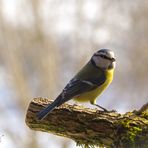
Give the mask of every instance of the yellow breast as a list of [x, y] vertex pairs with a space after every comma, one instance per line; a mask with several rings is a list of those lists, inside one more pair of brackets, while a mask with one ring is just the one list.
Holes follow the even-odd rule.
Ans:
[[105, 76], [106, 74], [106, 81], [100, 86], [94, 90], [84, 93], [73, 99], [76, 101], [81, 102], [85, 102], [90, 101], [93, 105], [95, 103], [96, 99], [107, 87], [112, 82], [113, 78], [114, 69], [106, 71]]

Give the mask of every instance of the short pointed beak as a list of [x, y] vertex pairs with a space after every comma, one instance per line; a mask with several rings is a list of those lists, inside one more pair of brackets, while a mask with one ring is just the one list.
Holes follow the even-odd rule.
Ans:
[[115, 58], [110, 59], [113, 61], [111, 62], [115, 62], [116, 61]]

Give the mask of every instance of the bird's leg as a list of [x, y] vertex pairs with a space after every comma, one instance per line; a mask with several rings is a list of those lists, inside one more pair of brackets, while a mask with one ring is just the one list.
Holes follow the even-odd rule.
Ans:
[[107, 112], [109, 111], [96, 103], [96, 100], [92, 99], [90, 102], [91, 104], [96, 106], [102, 109], [103, 111]]
[[108, 112], [108, 110], [101, 106], [95, 103], [92, 103], [92, 105], [94, 105], [102, 109], [103, 111]]
[[102, 109], [103, 111], [108, 112], [108, 110], [97, 104], [92, 104]]
[[97, 104], [92, 104], [100, 108], [106, 112], [118, 112], [115, 110], [110, 110], [110, 111]]

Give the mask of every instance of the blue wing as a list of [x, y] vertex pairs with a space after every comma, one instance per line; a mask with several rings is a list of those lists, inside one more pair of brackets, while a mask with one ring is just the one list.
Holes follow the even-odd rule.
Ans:
[[71, 99], [76, 96], [81, 94], [92, 90], [103, 84], [105, 81], [106, 80], [105, 75], [100, 76], [102, 77], [96, 78], [90, 78], [83, 80], [76, 79], [72, 79], [66, 86], [60, 95], [56, 98], [54, 102], [48, 105], [45, 109], [41, 111], [37, 114], [37, 118], [40, 120], [47, 116], [48, 113], [52, 111], [55, 107], [57, 107]]

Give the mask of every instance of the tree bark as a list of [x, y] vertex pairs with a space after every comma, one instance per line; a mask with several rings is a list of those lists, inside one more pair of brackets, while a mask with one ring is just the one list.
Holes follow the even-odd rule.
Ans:
[[100, 111], [96, 109], [92, 109], [88, 108], [82, 106], [65, 104], [55, 109], [50, 113], [49, 113], [47, 117], [40, 121], [36, 119], [36, 114], [41, 110], [53, 101], [43, 98], [34, 98], [29, 105], [26, 116], [26, 125], [33, 130], [47, 132], [60, 136], [67, 137], [74, 140], [77, 144], [85, 147], [98, 146], [104, 147], [123, 148], [148, 148], [148, 103], [143, 106], [139, 111], [128, 112], [124, 114], [120, 114], [114, 111], [108, 112]]

